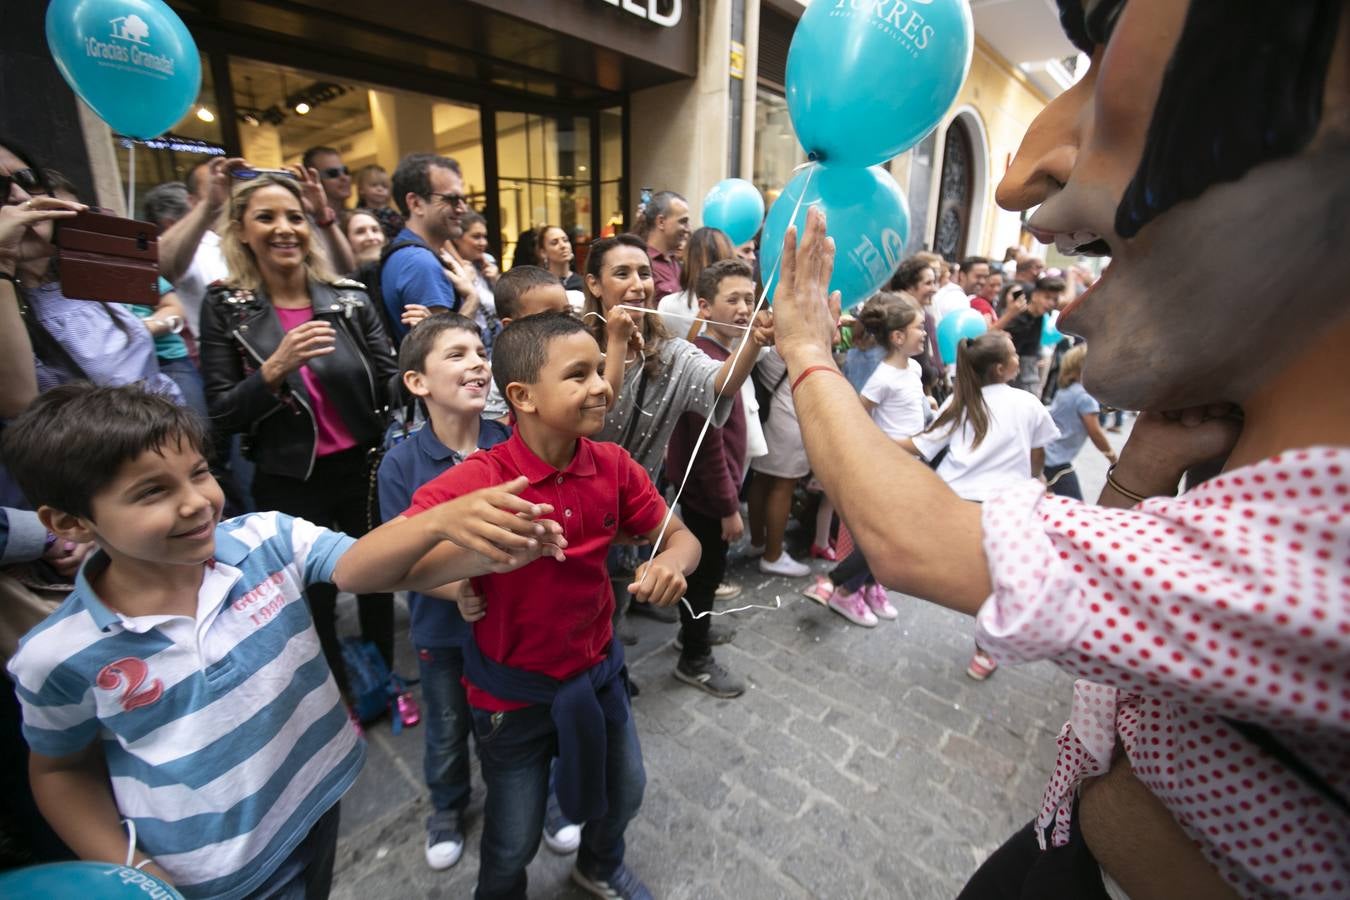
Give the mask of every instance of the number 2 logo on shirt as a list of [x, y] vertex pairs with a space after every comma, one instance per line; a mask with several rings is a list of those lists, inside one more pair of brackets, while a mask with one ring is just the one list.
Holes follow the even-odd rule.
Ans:
[[125, 685], [120, 701], [123, 710], [128, 712], [156, 703], [163, 694], [163, 682], [159, 679], [154, 679], [149, 686], [141, 690], [148, 674], [148, 667], [145, 661], [139, 658], [127, 657], [112, 662], [102, 668], [95, 681], [98, 687], [107, 690], [114, 690]]

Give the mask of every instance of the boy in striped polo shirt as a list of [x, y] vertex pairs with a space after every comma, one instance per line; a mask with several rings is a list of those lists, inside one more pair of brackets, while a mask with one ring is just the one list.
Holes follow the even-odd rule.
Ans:
[[222, 493], [208, 470], [200, 421], [189, 411], [135, 386], [115, 388], [69, 385], [47, 392], [6, 430], [4, 460], [50, 531], [67, 540], [97, 543], [67, 601], [26, 637], [9, 666], [23, 710], [34, 796], [58, 835], [83, 859], [123, 862], [131, 851], [133, 863], [175, 884], [188, 897], [238, 898], [303, 890], [306, 896], [327, 896], [333, 866], [340, 798], [355, 780], [364, 759], [364, 745], [351, 728], [302, 596], [306, 585], [329, 580], [345, 590], [426, 589], [460, 578], [513, 568], [546, 553], [562, 556], [556, 526], [533, 520], [552, 510], [514, 497], [523, 484], [495, 488], [435, 509], [427, 526], [380, 528], [361, 542], [281, 513], [258, 513], [220, 523]]

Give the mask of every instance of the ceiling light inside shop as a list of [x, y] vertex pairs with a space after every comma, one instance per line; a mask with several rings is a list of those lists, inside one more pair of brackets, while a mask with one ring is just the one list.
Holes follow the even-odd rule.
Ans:
[[294, 109], [297, 114], [302, 116], [308, 114], [311, 110], [311, 105], [303, 100], [295, 104]]
[[209, 123], [215, 121], [215, 116], [209, 109], [204, 106], [201, 106], [197, 109], [196, 116], [199, 120], [205, 123]]

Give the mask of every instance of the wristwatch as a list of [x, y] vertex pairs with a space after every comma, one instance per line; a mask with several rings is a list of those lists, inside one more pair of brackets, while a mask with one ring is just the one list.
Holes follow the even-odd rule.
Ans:
[[185, 326], [185, 321], [183, 317], [175, 314], [171, 314], [162, 320], [169, 326], [169, 334], [177, 335], [181, 333]]

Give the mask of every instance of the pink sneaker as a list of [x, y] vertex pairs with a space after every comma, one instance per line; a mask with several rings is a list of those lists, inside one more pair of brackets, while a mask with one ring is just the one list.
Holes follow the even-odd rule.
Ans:
[[420, 709], [411, 692], [405, 692], [397, 696], [396, 703], [397, 711], [404, 727], [413, 727], [420, 723]]
[[977, 647], [968, 666], [967, 671], [968, 676], [977, 681], [982, 681], [988, 678], [997, 668], [997, 663], [984, 651]]
[[863, 596], [868, 607], [880, 619], [895, 620], [898, 616], [898, 612], [889, 601], [885, 588], [878, 583], [869, 583], [863, 589]]
[[348, 715], [351, 726], [359, 737], [364, 738], [365, 734], [364, 728], [358, 717], [353, 709], [348, 706]]
[[879, 621], [869, 608], [861, 590], [850, 593], [845, 593], [837, 587], [832, 593], [827, 603], [828, 607], [855, 624], [865, 627], [875, 627]]
[[804, 596], [823, 605], [828, 605], [835, 588], [826, 576], [816, 576], [814, 583], [800, 593]]

